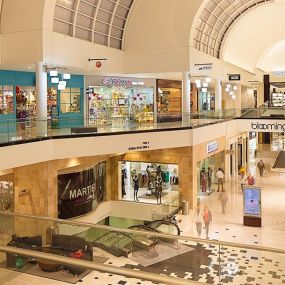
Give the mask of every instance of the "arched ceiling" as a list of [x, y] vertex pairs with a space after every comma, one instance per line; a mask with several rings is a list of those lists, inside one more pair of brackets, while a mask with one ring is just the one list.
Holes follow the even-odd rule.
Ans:
[[136, 0], [57, 0], [56, 5], [54, 19], [54, 31], [67, 35], [110, 47], [118, 49], [122, 49], [122, 43], [127, 19], [133, 4]]
[[195, 48], [203, 52], [218, 58], [220, 58], [221, 52], [221, 48], [225, 37], [230, 29], [237, 20], [243, 15], [247, 12], [252, 10], [264, 4], [270, 3], [274, 0], [208, 0], [204, 4], [203, 8], [198, 16], [195, 26], [194, 44]]
[[223, 44], [221, 57], [223, 60], [231, 63], [253, 72], [257, 68], [269, 72], [275, 70], [285, 69], [285, 59], [284, 55], [285, 47], [284, 41], [285, 37], [285, 19], [284, 15], [285, 11], [285, 1], [279, 0], [253, 10], [243, 16], [230, 30]]

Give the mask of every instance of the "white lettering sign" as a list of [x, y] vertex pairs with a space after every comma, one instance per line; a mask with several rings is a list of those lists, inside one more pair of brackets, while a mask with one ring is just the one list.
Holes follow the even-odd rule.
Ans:
[[217, 151], [219, 147], [218, 146], [218, 142], [213, 142], [208, 144], [207, 145], [207, 152], [208, 154], [213, 152]]

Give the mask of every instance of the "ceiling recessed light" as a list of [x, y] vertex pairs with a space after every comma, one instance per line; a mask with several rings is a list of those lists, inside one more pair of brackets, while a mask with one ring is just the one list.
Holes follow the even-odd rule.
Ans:
[[32, 69], [32, 67], [30, 66], [28, 66], [28, 69]]

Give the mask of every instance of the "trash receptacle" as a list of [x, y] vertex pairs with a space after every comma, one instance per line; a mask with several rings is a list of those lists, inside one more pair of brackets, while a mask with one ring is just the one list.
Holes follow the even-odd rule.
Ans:
[[183, 202], [182, 200], [182, 214], [184, 215], [188, 215], [189, 213], [189, 202], [184, 200]]

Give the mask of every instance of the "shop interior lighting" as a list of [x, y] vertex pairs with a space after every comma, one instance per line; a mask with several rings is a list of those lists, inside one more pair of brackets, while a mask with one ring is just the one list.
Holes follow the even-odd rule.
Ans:
[[226, 87], [225, 90], [227, 92], [231, 91], [230, 90], [230, 88]]
[[204, 82], [203, 85], [203, 87], [207, 88], [209, 85], [207, 82]]
[[50, 70], [50, 76], [53, 77], [57, 77], [58, 75], [58, 71], [56, 70]]
[[196, 85], [197, 88], [201, 88], [202, 87], [201, 83], [197, 84]]
[[235, 90], [238, 90], [238, 88], [239, 87], [235, 86], [234, 85], [233, 90], [237, 91]]
[[54, 84], [58, 84], [59, 82], [59, 78], [57, 77], [52, 77], [51, 79], [51, 83]]
[[65, 86], [63, 85], [58, 85], [58, 90], [65, 90]]
[[62, 85], [62, 86], [66, 87], [67, 83], [66, 81], [60, 81], [59, 80], [58, 85]]
[[63, 79], [66, 80], [70, 80], [71, 78], [71, 74], [68, 73], [64, 73], [63, 75]]
[[231, 86], [230, 84], [229, 84], [227, 84], [227, 88], [229, 88], [230, 90]]
[[232, 99], [236, 99], [236, 95], [234, 95], [233, 94]]
[[232, 91], [231, 90], [229, 94], [232, 96], [234, 96], [234, 92]]
[[203, 93], [207, 93], [208, 89], [204, 87], [203, 89], [202, 87], [202, 91]]
[[211, 78], [207, 77], [206, 80], [207, 83], [210, 83], [211, 82]]

